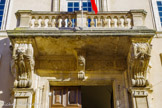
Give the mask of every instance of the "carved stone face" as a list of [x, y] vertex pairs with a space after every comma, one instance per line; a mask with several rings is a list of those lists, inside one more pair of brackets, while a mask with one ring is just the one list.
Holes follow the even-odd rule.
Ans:
[[79, 56], [78, 61], [78, 62], [80, 66], [84, 66], [85, 64], [85, 58], [83, 56]]
[[137, 50], [138, 54], [139, 52], [142, 53], [147, 53], [148, 51], [148, 46], [146, 45], [142, 45], [138, 46]]

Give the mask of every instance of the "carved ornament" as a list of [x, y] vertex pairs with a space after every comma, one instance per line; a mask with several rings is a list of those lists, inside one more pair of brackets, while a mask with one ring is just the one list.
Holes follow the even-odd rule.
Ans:
[[129, 70], [131, 73], [132, 86], [140, 87], [144, 87], [148, 85], [149, 85], [147, 78], [147, 70], [150, 57], [151, 47], [152, 46], [148, 43], [133, 43], [131, 47], [130, 53], [129, 56]]
[[34, 63], [35, 65], [33, 55], [33, 49], [32, 44], [24, 44], [20, 43], [22, 44], [14, 44], [13, 53], [12, 59], [13, 57], [12, 64], [12, 71], [15, 76], [14, 86], [20, 88], [26, 88], [31, 86], [31, 74], [33, 70], [34, 72]]

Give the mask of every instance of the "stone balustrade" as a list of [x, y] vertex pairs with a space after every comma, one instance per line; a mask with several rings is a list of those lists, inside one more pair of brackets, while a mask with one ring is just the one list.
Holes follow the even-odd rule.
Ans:
[[132, 17], [130, 13], [100, 13], [97, 15], [91, 14], [87, 14], [87, 21], [86, 23], [87, 27], [99, 27], [114, 28], [131, 28], [133, 26], [132, 23]]
[[59, 28], [64, 27], [62, 28], [75, 27], [81, 27], [100, 28], [129, 28], [145, 26], [144, 24], [145, 20], [146, 12], [143, 10], [134, 10], [126, 11], [102, 12], [98, 12], [98, 14], [94, 14], [93, 12], [83, 12], [83, 15], [81, 11], [73, 12], [41, 12], [26, 10], [21, 10], [16, 13], [17, 19], [18, 27], [37, 28]]

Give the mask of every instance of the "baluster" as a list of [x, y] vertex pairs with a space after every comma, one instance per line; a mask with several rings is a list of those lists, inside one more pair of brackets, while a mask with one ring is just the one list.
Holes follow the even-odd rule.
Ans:
[[57, 16], [55, 20], [57, 20], [55, 22], [55, 26], [58, 27], [59, 27], [59, 16]]
[[88, 28], [88, 23], [89, 17], [87, 17], [86, 25]]
[[128, 27], [128, 22], [126, 16], [124, 19], [124, 27], [128, 28], [126, 27]]
[[94, 27], [95, 22], [94, 21], [94, 17], [92, 15], [90, 25], [92, 27]]
[[58, 23], [59, 21], [59, 26], [57, 27], [62, 27], [61, 21], [62, 22], [61, 16], [59, 16]]
[[121, 21], [119, 16], [117, 19], [117, 27], [121, 27]]
[[129, 17], [128, 26], [129, 27], [131, 28], [132, 26], [132, 19], [130, 18]]
[[97, 21], [97, 27], [101, 27], [101, 16], [98, 16]]
[[68, 22], [68, 27], [72, 27], [71, 15], [70, 17], [69, 15], [69, 19], [68, 17], [69, 21]]
[[41, 27], [45, 27], [45, 17], [44, 16], [40, 18], [42, 18], [41, 24]]
[[121, 16], [120, 18], [121, 22], [121, 26], [123, 29], [124, 25], [124, 16]]
[[50, 20], [52, 20], [51, 16], [49, 16], [48, 27], [52, 27], [52, 21]]
[[62, 27], [65, 27], [65, 16], [61, 16], [62, 22], [61, 23]]
[[38, 27], [39, 26], [38, 17], [35, 17], [34, 26], [34, 27]]
[[108, 25], [108, 21], [107, 23], [106, 17], [103, 17], [103, 27], [109, 26]]
[[111, 18], [111, 22], [110, 20], [111, 28], [115, 27], [115, 22], [112, 16]]
[[55, 27], [55, 16], [52, 16], [52, 20], [51, 18], [52, 22], [52, 27]]
[[109, 16], [108, 15], [107, 20], [108, 23], [107, 27], [110, 28], [111, 28], [111, 17]]

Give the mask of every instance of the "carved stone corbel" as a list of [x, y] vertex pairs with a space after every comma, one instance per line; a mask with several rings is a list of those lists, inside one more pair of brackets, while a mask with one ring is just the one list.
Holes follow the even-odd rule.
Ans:
[[85, 56], [85, 52], [81, 50], [77, 50], [77, 67], [78, 75], [78, 79], [81, 80], [85, 79], [85, 67], [86, 63]]
[[129, 70], [131, 74], [132, 86], [140, 87], [144, 87], [148, 85], [149, 84], [147, 78], [147, 69], [150, 58], [151, 46], [149, 43], [132, 43], [129, 56], [128, 60], [130, 61], [128, 61], [129, 65]]
[[15, 43], [13, 48], [12, 63], [12, 73], [13, 73], [15, 77], [14, 86], [20, 88], [26, 88], [31, 86], [31, 74], [33, 70], [34, 72], [34, 66], [35, 62], [34, 64], [33, 49], [32, 44], [20, 43]]

